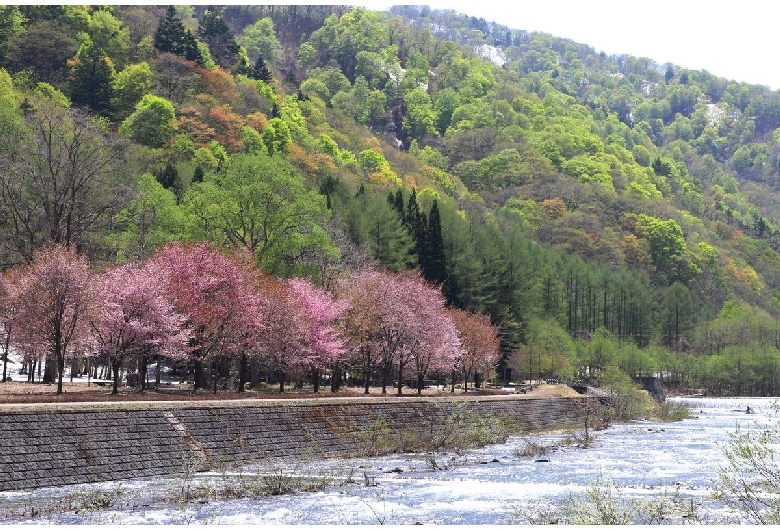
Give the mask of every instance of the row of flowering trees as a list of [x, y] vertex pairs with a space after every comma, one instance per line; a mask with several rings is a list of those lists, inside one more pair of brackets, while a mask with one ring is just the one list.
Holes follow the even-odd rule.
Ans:
[[38, 251], [30, 264], [7, 271], [0, 278], [0, 318], [4, 335], [5, 359], [10, 347], [22, 354], [29, 364], [46, 361], [44, 381], [56, 382], [60, 394], [67, 359], [101, 358], [111, 366], [116, 394], [122, 368], [131, 362], [138, 367], [144, 382], [146, 366], [156, 357], [187, 363], [192, 367], [195, 389], [207, 387], [206, 366], [219, 367], [212, 380], [215, 393], [220, 369], [235, 367], [238, 372], [238, 390], [244, 389], [249, 361], [256, 360], [277, 378], [282, 393], [286, 382], [312, 375], [316, 391], [322, 374], [329, 373], [336, 381], [345, 370], [362, 374], [366, 393], [372, 380], [381, 380], [383, 393], [391, 379], [401, 382], [405, 373], [415, 373], [419, 392], [429, 373], [461, 373], [466, 380], [475, 373], [488, 373], [499, 359], [498, 331], [485, 317], [446, 307], [441, 291], [417, 274], [367, 269], [342, 276], [331, 293], [305, 279], [278, 280], [257, 268], [247, 253], [224, 253], [201, 244], [170, 243], [146, 261], [121, 264], [97, 272], [74, 249], [56, 245]]

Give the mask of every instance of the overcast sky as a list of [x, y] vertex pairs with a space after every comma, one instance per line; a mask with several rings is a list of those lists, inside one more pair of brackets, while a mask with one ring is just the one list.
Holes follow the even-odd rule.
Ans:
[[[668, 62], [695, 70], [706, 70], [717, 76], [780, 89], [780, 61], [777, 57], [780, 47], [780, 19], [776, 16], [780, 11], [780, 5], [770, 1], [744, 0], [726, 3], [713, 1], [685, 0], [650, 0], [643, 2], [629, 2], [625, 0], [507, 0], [500, 2], [481, 0], [434, 0], [414, 3], [438, 9], [448, 9], [500, 23], [514, 29], [545, 32], [591, 46], [598, 52], [648, 57], [662, 64]], [[386, 9], [392, 2], [363, 3], [371, 9]]]

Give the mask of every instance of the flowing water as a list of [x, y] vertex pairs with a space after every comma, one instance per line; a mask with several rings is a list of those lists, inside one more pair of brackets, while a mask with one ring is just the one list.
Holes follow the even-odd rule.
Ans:
[[[595, 442], [587, 450], [564, 444], [565, 434], [512, 437], [505, 443], [456, 454], [409, 455], [314, 462], [265, 464], [231, 472], [187, 474], [178, 477], [40, 489], [33, 491], [0, 493], [0, 523], [133, 524], [179, 523], [244, 524], [504, 524], [518, 521], [518, 513], [528, 516], [583, 494], [595, 481], [610, 481], [621, 495], [647, 499], [670, 493], [695, 500], [704, 511], [721, 509], [710, 497], [720, 468], [725, 464], [724, 448], [738, 424], [742, 430], [763, 426], [772, 419], [774, 399], [745, 398], [674, 398], [690, 407], [691, 418], [675, 423], [635, 422], [597, 432]], [[228, 485], [286, 484], [301, 476], [324, 477], [329, 486], [318, 492], [218, 501], [205, 499], [200, 488], [224, 489]], [[536, 445], [559, 445], [557, 449], [543, 455], [523, 456], [530, 440]], [[182, 492], [189, 492], [190, 499], [182, 501]], [[748, 406], [756, 414], [746, 414]], [[34, 507], [39, 513], [31, 517]]]

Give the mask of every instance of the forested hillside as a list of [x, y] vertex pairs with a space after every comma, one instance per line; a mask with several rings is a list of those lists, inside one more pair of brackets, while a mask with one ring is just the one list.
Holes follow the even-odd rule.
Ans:
[[[95, 272], [159, 260], [179, 242], [248, 254], [265, 279], [303, 278], [323, 296], [360, 301], [354, 290], [368, 274], [390, 275], [411, 290], [415, 270], [437, 288], [445, 305], [500, 333], [501, 360], [492, 374], [478, 366], [452, 365], [463, 378], [588, 380], [594, 383], [660, 373], [666, 384], [718, 393], [776, 395], [780, 390], [780, 222], [777, 215], [780, 178], [780, 92], [717, 77], [715, 73], [628, 56], [607, 56], [584, 44], [420, 6], [397, 6], [385, 13], [341, 6], [24, 6], [0, 6], [0, 259], [7, 287], [19, 271], [29, 272], [39, 252], [54, 244], [71, 245]], [[417, 361], [417, 378], [448, 372], [447, 363], [423, 361], [419, 342], [399, 359], [383, 338], [385, 365], [373, 367], [368, 344], [354, 337], [342, 345], [354, 355], [305, 365], [306, 371], [375, 373], [385, 383]], [[224, 377], [248, 360], [200, 344], [198, 361], [228, 358], [220, 372]], [[348, 320], [342, 306], [328, 317], [335, 325]]]

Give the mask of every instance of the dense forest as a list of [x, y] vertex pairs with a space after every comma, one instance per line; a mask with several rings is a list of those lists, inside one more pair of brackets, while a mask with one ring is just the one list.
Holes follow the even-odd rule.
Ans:
[[[0, 6], [0, 265], [4, 271], [4, 351], [13, 340], [12, 293], [56, 244], [72, 248], [71, 260], [86, 260], [95, 274], [158, 261], [181, 244], [250, 256], [257, 270], [292, 287], [298, 278], [338, 301], [345, 286], [371, 271], [412, 282], [416, 271], [442, 298], [442, 310], [459, 311], [500, 334], [500, 360], [491, 371], [452, 364], [453, 378], [586, 380], [594, 384], [618, 377], [660, 374], [665, 385], [717, 394], [770, 395], [780, 394], [780, 224], [780, 94], [765, 87], [731, 81], [705, 71], [624, 55], [608, 56], [585, 44], [422, 6], [395, 6], [386, 13], [342, 6]], [[368, 373], [392, 381], [394, 374], [362, 362], [370, 347], [344, 340], [352, 354], [327, 365], [306, 364], [308, 371]], [[243, 355], [230, 356], [216, 348], [199, 348], [198, 362], [229, 357], [219, 374], [243, 373]], [[25, 338], [28, 352], [52, 351], [50, 336], [37, 345]], [[59, 342], [53, 352], [61, 357], [74, 353]], [[332, 315], [334, 330], [345, 320], [343, 310]], [[402, 363], [420, 359], [419, 347]], [[150, 351], [133, 349], [136, 362]], [[269, 362], [267, 340], [259, 356]]]

